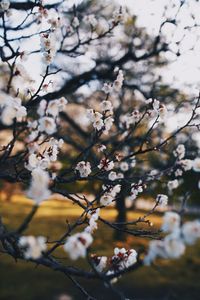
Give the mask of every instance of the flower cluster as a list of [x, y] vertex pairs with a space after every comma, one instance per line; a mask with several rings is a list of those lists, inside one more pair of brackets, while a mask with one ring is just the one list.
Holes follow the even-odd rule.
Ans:
[[48, 172], [45, 171], [40, 168], [35, 168], [31, 173], [31, 175], [32, 177], [30, 186], [27, 192], [27, 196], [32, 199], [35, 200], [38, 204], [42, 201], [48, 199], [51, 194], [51, 193], [48, 187], [49, 187], [49, 182], [50, 178]]
[[20, 98], [14, 98], [3, 93], [0, 95], [0, 99], [1, 117], [1, 121], [3, 124], [8, 126], [13, 124], [13, 123], [16, 118], [16, 121], [21, 121], [27, 114], [26, 108], [23, 105], [22, 107], [22, 102]]
[[130, 114], [125, 114], [120, 116], [120, 125], [123, 129], [124, 125], [126, 129], [128, 129], [133, 125], [139, 121], [141, 117], [141, 113], [137, 110], [135, 110]]
[[124, 174], [122, 173], [116, 173], [115, 171], [111, 171], [108, 175], [108, 179], [112, 181], [116, 181], [115, 180], [124, 178]]
[[97, 229], [97, 221], [99, 217], [100, 209], [96, 209], [95, 211], [90, 211], [88, 212], [89, 216], [89, 225], [85, 228], [85, 232], [92, 233]]
[[90, 162], [81, 161], [76, 165], [75, 170], [79, 172], [80, 176], [80, 177], [84, 178], [90, 176], [88, 175], [92, 172], [91, 167], [91, 166]]
[[56, 119], [58, 118], [59, 112], [63, 111], [65, 108], [66, 103], [67, 105], [67, 101], [64, 97], [60, 97], [62, 98], [52, 101], [51, 100], [48, 104], [46, 100], [43, 100], [41, 101], [37, 111], [40, 117], [38, 121], [38, 131], [41, 132], [45, 132], [45, 133], [50, 135], [54, 133], [56, 130]]
[[87, 248], [92, 244], [93, 240], [93, 238], [91, 234], [97, 229], [97, 221], [99, 217], [100, 209], [96, 209], [95, 211], [92, 210], [88, 212], [89, 218], [89, 225], [86, 227], [82, 233], [77, 233], [67, 238], [66, 242], [64, 245], [64, 249], [72, 260], [76, 260], [81, 257], [83, 258], [85, 257], [87, 252]]
[[114, 270], [115, 271], [122, 270], [128, 268], [137, 262], [137, 252], [133, 249], [127, 250], [124, 248], [118, 249], [120, 248], [115, 248], [114, 251], [114, 256], [112, 256], [111, 261], [112, 266]]
[[163, 194], [158, 194], [156, 198], [156, 203], [157, 201], [158, 205], [162, 207], [167, 206], [168, 202], [168, 196]]
[[107, 275], [109, 275], [113, 274], [118, 271], [121, 271], [130, 267], [136, 263], [138, 254], [137, 253], [134, 249], [127, 250], [124, 248], [118, 249], [120, 248], [115, 248], [114, 250], [114, 254], [108, 261], [108, 258], [104, 256], [98, 256], [95, 254], [91, 255], [91, 258], [97, 271], [102, 272], [105, 268], [109, 266], [110, 269], [107, 271]]
[[124, 78], [123, 71], [121, 70], [119, 70], [118, 73], [116, 80], [113, 83], [113, 84], [104, 83], [102, 90], [107, 94], [109, 94], [113, 92], [118, 92], [116, 93], [120, 92], [121, 89], [123, 84]]
[[[102, 130], [104, 134], [108, 134], [113, 124], [114, 120], [110, 114], [112, 112], [112, 108], [111, 103], [108, 101], [104, 101], [104, 104], [102, 101], [102, 107], [101, 105], [102, 111], [102, 113], [96, 111], [92, 109], [88, 109], [87, 112], [87, 116], [90, 121], [95, 129], [98, 131]], [[110, 103], [110, 104], [106, 104], [106, 103]], [[107, 115], [108, 113], [108, 117]]]
[[185, 154], [185, 146], [183, 144], [179, 144], [177, 148], [173, 151], [174, 156], [178, 158], [180, 160], [184, 158]]
[[149, 250], [143, 262], [148, 265], [158, 257], [162, 258], [171, 259], [176, 259], [183, 255], [185, 251], [186, 245], [193, 245], [200, 237], [200, 222], [195, 220], [196, 221], [190, 221], [185, 223], [181, 226], [181, 220], [180, 215], [174, 212], [166, 212], [163, 218], [163, 222], [162, 229], [163, 231], [168, 233], [163, 240], [159, 241], [151, 241], [149, 245]]
[[98, 256], [94, 254], [90, 256], [92, 257], [91, 258], [97, 271], [97, 272], [101, 272], [106, 268], [108, 260], [106, 256]]
[[119, 185], [111, 186], [105, 186], [103, 185], [104, 194], [101, 196], [100, 201], [101, 205], [106, 206], [110, 205], [112, 203], [116, 196], [121, 190], [121, 186], [118, 184]]
[[113, 23], [121, 23], [126, 19], [127, 13], [124, 7], [121, 6], [121, 7], [113, 12]]
[[91, 28], [95, 28], [97, 26], [98, 22], [94, 14], [89, 14], [91, 15], [84, 16], [83, 21], [87, 24], [89, 24], [93, 27]]
[[25, 259], [39, 259], [44, 251], [47, 249], [46, 240], [46, 238], [42, 236], [35, 237], [33, 236], [21, 236], [18, 243], [20, 248], [22, 249]]
[[198, 157], [196, 158], [195, 158], [193, 162], [193, 166], [192, 166], [194, 171], [196, 172], [200, 172], [200, 158]]
[[111, 161], [105, 157], [101, 159], [99, 164], [98, 167], [100, 170], [110, 171], [111, 170], [114, 168], [114, 163], [115, 162]]
[[87, 252], [87, 248], [92, 244], [93, 240], [91, 234], [85, 231], [81, 233], [77, 233], [67, 238], [67, 240], [65, 244], [64, 245], [64, 249], [72, 260], [76, 260], [81, 257], [83, 258], [85, 257]]
[[[168, 114], [168, 111], [166, 107], [163, 103], [161, 104], [159, 100], [150, 98], [146, 100], [146, 103], [151, 105], [151, 110], [158, 115], [159, 115], [160, 119], [165, 120]], [[149, 111], [149, 112], [151, 116], [151, 111]]]
[[143, 192], [144, 188], [146, 187], [141, 180], [137, 183], [133, 183], [131, 186], [131, 193], [130, 198], [131, 200], [135, 200], [137, 198], [138, 194]]
[[170, 191], [176, 189], [179, 185], [179, 181], [176, 179], [175, 179], [171, 181], [168, 181], [167, 186]]
[[44, 33], [46, 34], [42, 34], [40, 38], [41, 45], [41, 49], [43, 53], [43, 58], [44, 62], [48, 65], [51, 64], [55, 56], [57, 51], [56, 46], [56, 42], [53, 34], [51, 33]]
[[29, 146], [30, 155], [29, 155], [27, 164], [25, 162], [25, 166], [31, 173], [32, 178], [30, 186], [27, 192], [27, 196], [39, 203], [43, 200], [48, 199], [51, 193], [48, 187], [50, 181], [50, 177], [46, 169], [50, 167], [51, 164], [57, 160], [58, 153], [63, 144], [63, 139], [58, 140], [51, 138], [47, 144], [46, 142], [46, 146], [44, 150], [40, 149], [37, 143], [33, 143], [33, 144]]

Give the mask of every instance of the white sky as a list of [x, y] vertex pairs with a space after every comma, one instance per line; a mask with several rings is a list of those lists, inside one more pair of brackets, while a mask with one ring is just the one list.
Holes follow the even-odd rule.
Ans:
[[[165, 68], [162, 74], [167, 82], [174, 83], [185, 88], [187, 91], [196, 93], [200, 86], [200, 41], [196, 43], [197, 36], [200, 32], [200, 28], [196, 28], [191, 34], [187, 34], [183, 42], [183, 47], [184, 53], [179, 58], [175, 57], [176, 61], [168, 66], [170, 67]], [[127, 5], [133, 13], [138, 16], [137, 24], [142, 27], [146, 27], [147, 31], [151, 33], [156, 33], [162, 20], [163, 13], [165, 10], [165, 5], [170, 5], [171, 1], [176, 4], [180, 3], [180, 0], [117, 0], [121, 6]], [[200, 21], [199, 17], [200, 7], [200, 3], [196, 3], [192, 0], [188, 1], [190, 8], [186, 7], [183, 8], [180, 14], [180, 19], [179, 30], [176, 30], [176, 38], [183, 33], [183, 27], [189, 25], [193, 25], [189, 14], [192, 12], [195, 16], [196, 20]], [[170, 39], [171, 32], [176, 28], [170, 24], [165, 26], [164, 31]], [[167, 16], [173, 18], [173, 10], [168, 10]], [[191, 51], [189, 50], [195, 42], [195, 49]], [[189, 88], [185, 86], [191, 85], [192, 86]]]

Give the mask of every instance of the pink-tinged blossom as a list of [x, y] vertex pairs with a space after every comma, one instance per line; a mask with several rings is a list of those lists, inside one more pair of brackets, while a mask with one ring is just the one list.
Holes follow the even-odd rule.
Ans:
[[109, 161], [109, 158], [108, 160], [105, 156], [105, 158], [101, 159], [100, 164], [99, 163], [98, 168], [103, 170], [108, 171], [112, 170], [114, 167], [114, 163], [113, 161]]
[[114, 270], [122, 270], [128, 268], [137, 262], [137, 252], [133, 249], [127, 250], [124, 248], [118, 249], [120, 248], [115, 248], [114, 251], [114, 255], [111, 260], [112, 264]]

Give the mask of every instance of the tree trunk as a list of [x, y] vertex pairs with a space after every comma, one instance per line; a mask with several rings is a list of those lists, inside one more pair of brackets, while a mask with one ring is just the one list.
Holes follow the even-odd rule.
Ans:
[[[119, 223], [123, 223], [127, 221], [127, 213], [125, 199], [127, 195], [127, 191], [126, 187], [123, 187], [119, 195], [119, 197], [116, 202], [116, 207], [117, 213], [116, 222]], [[119, 230], [115, 230], [114, 235], [114, 239], [117, 240], [125, 240], [125, 234], [123, 231]], [[121, 229], [122, 229], [126, 226], [122, 224], [120, 225], [116, 225]]]

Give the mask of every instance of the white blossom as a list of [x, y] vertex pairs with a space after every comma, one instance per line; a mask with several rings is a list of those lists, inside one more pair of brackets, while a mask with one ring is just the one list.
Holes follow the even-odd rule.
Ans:
[[72, 26], [75, 28], [79, 27], [80, 23], [78, 18], [76, 17], [74, 17], [72, 21]]
[[124, 7], [120, 7], [120, 8], [114, 11], [113, 14], [113, 22], [116, 23], [120, 22], [120, 23], [124, 21], [127, 15], [126, 11]]
[[177, 213], [173, 212], [166, 212], [164, 215], [163, 219], [162, 230], [165, 232], [173, 232], [175, 230], [179, 228], [180, 224], [180, 217]]
[[113, 84], [113, 87], [116, 92], [120, 92], [121, 89], [123, 84], [124, 78], [122, 70], [119, 70], [119, 72], [116, 79]]
[[108, 161], [110, 160], [106, 158], [102, 158], [104, 159], [101, 159], [100, 164], [98, 166], [99, 169], [104, 169], [102, 170], [108, 171], [112, 170], [114, 167], [114, 162], [112, 161]]
[[169, 181], [167, 184], [168, 189], [171, 190], [175, 189], [179, 186], [179, 182], [176, 178], [175, 180]]
[[200, 172], [200, 158], [198, 157], [199, 158], [195, 158], [193, 162], [193, 170], [196, 172]]
[[54, 119], [50, 117], [45, 117], [47, 116], [40, 118], [39, 120], [39, 124], [38, 128], [40, 132], [44, 132], [50, 135], [54, 133], [56, 130], [56, 124]]
[[131, 186], [131, 192], [130, 199], [135, 200], [137, 198], [138, 194], [143, 192], [143, 188], [144, 186], [142, 182], [142, 181], [137, 182], [139, 183], [133, 183]]
[[175, 148], [177, 149], [173, 151], [174, 156], [178, 158], [179, 159], [183, 159], [185, 155], [185, 146], [183, 144], [179, 144], [177, 148]]
[[154, 99], [153, 102], [152, 107], [153, 105], [153, 109], [156, 111], [159, 111], [160, 106], [160, 102], [158, 100]]
[[102, 195], [100, 199], [100, 203], [105, 206], [107, 206], [111, 204], [117, 195], [121, 190], [121, 185], [118, 184], [112, 187], [113, 186], [103, 186], [102, 189], [107, 191]]
[[91, 15], [84, 16], [83, 20], [86, 24], [90, 24], [94, 29], [96, 27], [98, 23], [97, 19], [96, 19], [94, 14], [89, 14]]
[[151, 242], [150, 240], [148, 252], [144, 259], [144, 264], [149, 266], [157, 257], [165, 258], [166, 256], [165, 252], [164, 247], [163, 241], [157, 240], [152, 240]]
[[25, 166], [27, 169], [31, 171], [36, 168], [47, 169], [49, 165], [49, 160], [45, 158], [43, 158], [40, 156], [38, 156], [34, 153], [33, 153], [29, 155], [28, 162]]
[[41, 100], [38, 107], [37, 112], [41, 117], [45, 115], [47, 106], [47, 101], [43, 99], [44, 100]]
[[102, 196], [101, 195], [100, 201], [101, 205], [106, 206], [110, 205], [114, 199], [113, 198], [111, 195], [112, 194], [106, 193]]
[[115, 267], [116, 269], [116, 267], [120, 270], [122, 270], [128, 268], [137, 262], [137, 252], [133, 249], [127, 250], [124, 248], [118, 249], [120, 248], [115, 248], [114, 251], [114, 256], [112, 257], [112, 261]]
[[122, 162], [121, 161], [120, 166], [121, 171], [125, 172], [128, 171], [129, 167], [128, 163], [126, 162]]
[[1, 109], [2, 107], [1, 120], [3, 124], [8, 126], [13, 124], [15, 117], [17, 121], [21, 121], [23, 117], [26, 117], [27, 113], [27, 112], [25, 107], [21, 105], [21, 99], [17, 98], [12, 98], [11, 96], [4, 94], [2, 94], [2, 98], [5, 97], [0, 103]]
[[76, 165], [75, 171], [76, 169], [79, 173], [81, 178], [82, 177], [88, 177], [89, 175], [92, 171], [91, 170], [91, 166], [89, 162], [82, 161], [80, 162]]
[[167, 206], [168, 202], [168, 196], [163, 194], [158, 194], [156, 198], [156, 203], [157, 201], [158, 205], [162, 207]]
[[35, 168], [31, 173], [31, 175], [32, 177], [30, 186], [27, 192], [27, 196], [32, 199], [39, 203], [44, 200], [48, 199], [51, 194], [51, 193], [48, 187], [49, 185], [50, 178], [48, 172], [45, 171], [40, 168]]
[[80, 233], [77, 233], [67, 238], [66, 242], [64, 245], [64, 249], [68, 254], [71, 260], [76, 260], [81, 257], [83, 258], [86, 257], [87, 249], [92, 243], [93, 241], [93, 239], [90, 233], [84, 232]]
[[89, 224], [85, 229], [84, 231], [89, 233], [93, 233], [95, 229], [96, 231], [97, 227], [97, 221], [99, 217], [100, 209], [96, 209], [95, 211], [89, 211], [89, 214], [88, 215], [90, 219], [89, 220]]
[[180, 238], [175, 237], [172, 235], [167, 235], [164, 240], [164, 247], [166, 254], [167, 258], [176, 259], [183, 255], [185, 251], [185, 246], [183, 242]]
[[95, 265], [96, 270], [99, 272], [101, 272], [106, 268], [108, 259], [107, 258], [106, 256], [93, 256], [92, 258]]
[[183, 161], [183, 159], [179, 161], [178, 165], [180, 165], [184, 171], [188, 171], [192, 169], [193, 163], [193, 161], [189, 159], [184, 159]]
[[105, 149], [106, 151], [106, 146], [102, 144], [100, 145], [98, 145], [97, 151], [100, 152], [104, 152]]
[[21, 236], [18, 243], [20, 248], [24, 251], [23, 252], [25, 259], [38, 259], [42, 256], [42, 252], [43, 252], [47, 249], [46, 242], [46, 238], [42, 236], [35, 237], [33, 236]]
[[106, 101], [106, 100], [102, 102], [101, 101], [100, 108], [102, 112], [109, 112], [111, 115], [113, 112], [113, 107], [111, 102], [110, 101]]
[[131, 156], [131, 161], [130, 165], [133, 169], [134, 168], [136, 164], [136, 159], [134, 155], [132, 158]]
[[104, 121], [104, 127], [105, 125], [104, 133], [107, 134], [108, 134], [108, 133], [110, 130], [113, 124], [114, 120], [110, 115], [109, 117], [107, 117]]
[[105, 83], [104, 84], [102, 90], [103, 91], [107, 94], [110, 94], [112, 92], [113, 88], [111, 84]]
[[113, 181], [117, 179], [117, 173], [113, 171], [111, 171], [108, 176], [109, 180]]
[[53, 116], [53, 117], [57, 117], [59, 113], [60, 112], [62, 111], [67, 103], [67, 100], [63, 97], [57, 100], [51, 101], [50, 101], [48, 105], [46, 110], [46, 114], [49, 114]]
[[182, 228], [182, 232], [185, 243], [189, 245], [193, 245], [197, 240], [198, 239], [200, 239], [200, 222], [196, 220], [194, 221], [190, 221], [183, 224]]
[[183, 171], [181, 169], [177, 169], [174, 174], [175, 174], [176, 177], [182, 176], [183, 175]]

